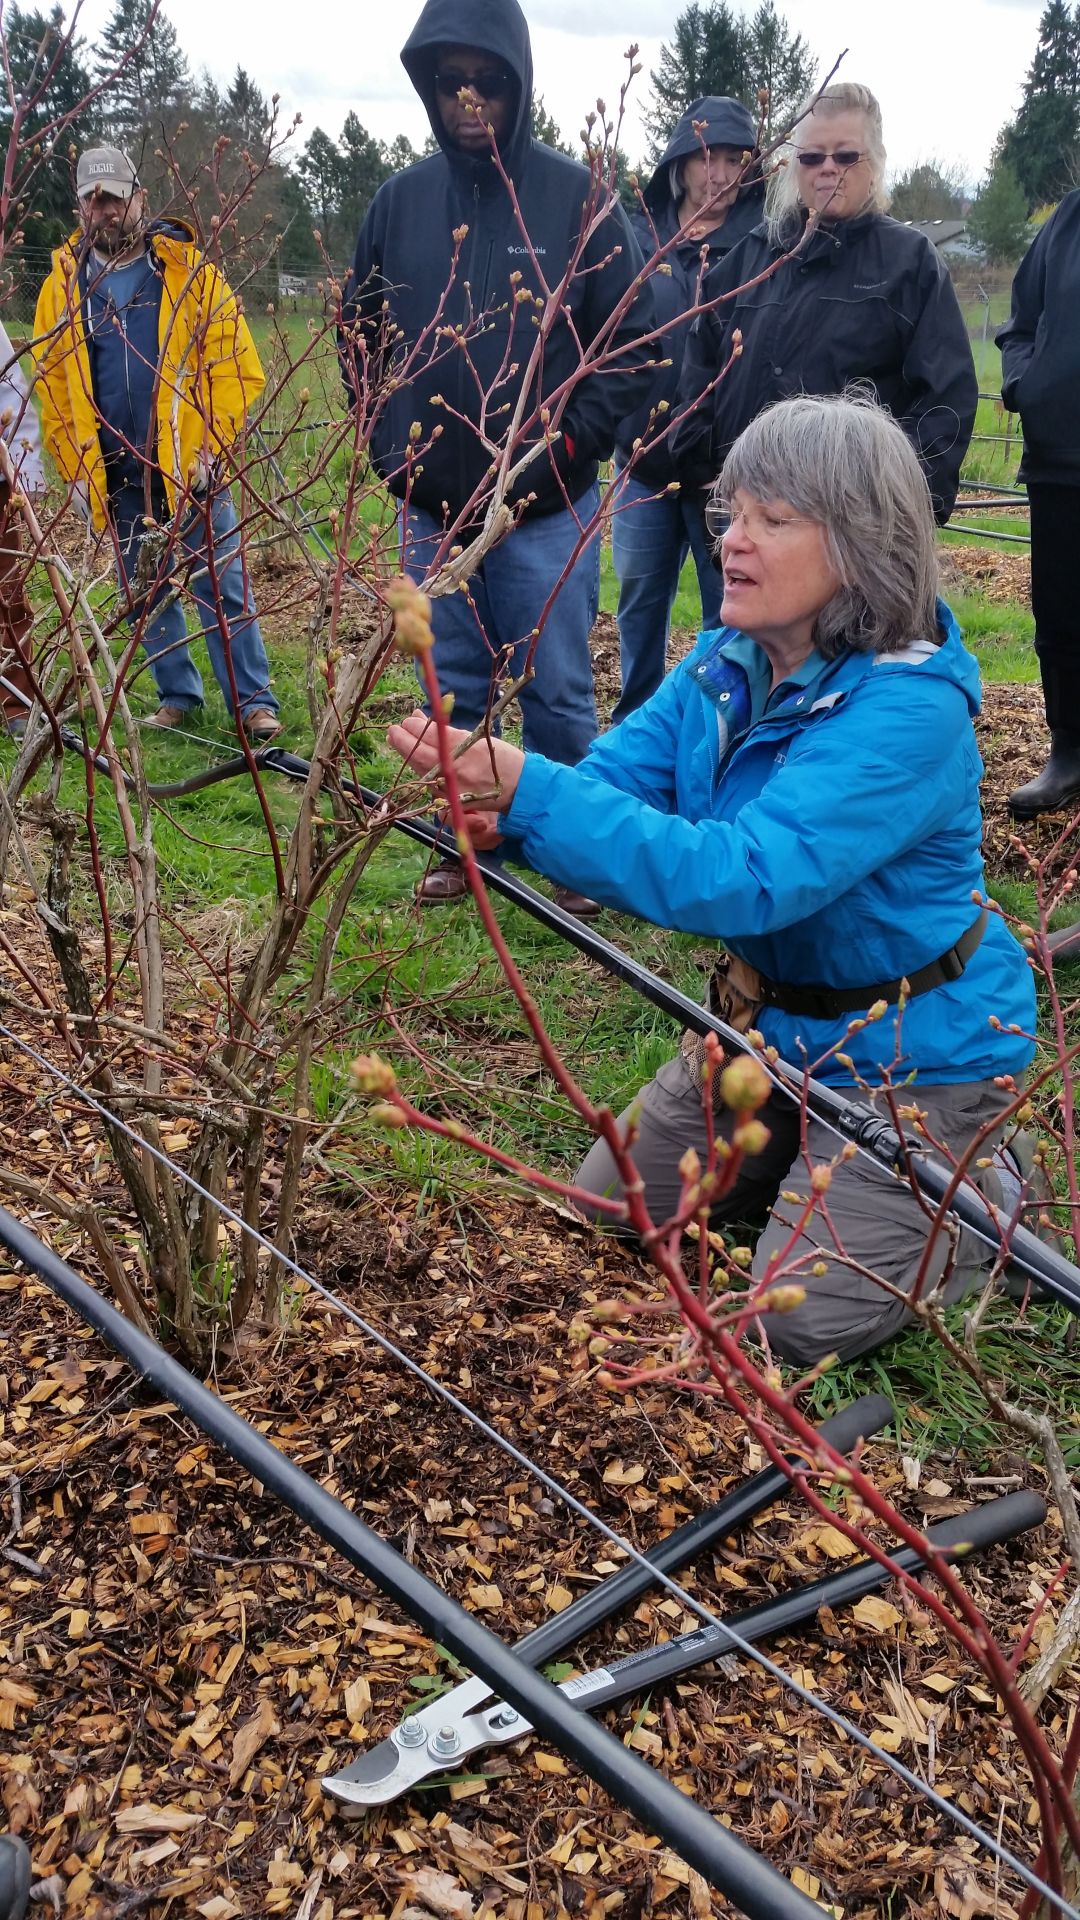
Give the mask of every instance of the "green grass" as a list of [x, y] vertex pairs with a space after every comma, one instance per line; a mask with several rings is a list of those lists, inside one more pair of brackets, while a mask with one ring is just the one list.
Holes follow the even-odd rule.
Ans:
[[[430, 1110], [472, 1124], [522, 1159], [559, 1174], [572, 1170], [588, 1140], [541, 1065], [469, 905], [420, 916], [412, 898], [425, 856], [393, 834], [374, 853], [340, 940], [332, 987], [342, 1006], [341, 1031], [316, 1062], [311, 1104], [320, 1122], [332, 1124], [349, 1096], [347, 1062], [357, 1051], [379, 1049], [394, 1059], [404, 1089]], [[619, 1110], [670, 1054], [675, 1039], [670, 1023], [526, 916], [496, 901], [497, 915], [555, 1043], [591, 1098]], [[157, 820], [156, 841], [167, 910], [209, 949], [233, 925], [236, 954], [263, 925], [273, 894], [273, 867], [256, 795], [239, 780], [172, 803]], [[903, 1408], [902, 1444], [912, 1453], [940, 1455], [962, 1445], [970, 1459], [990, 1450], [991, 1436], [980, 1404], [935, 1344], [913, 1333], [857, 1366], [834, 1369], [815, 1390], [818, 1409], [884, 1383]], [[459, 1144], [407, 1132], [381, 1133], [353, 1114], [324, 1150], [345, 1203], [374, 1190], [422, 1218], [432, 1206], [481, 1209], [492, 1182], [486, 1166]], [[1032, 1307], [1021, 1331], [1005, 1306], [994, 1310], [979, 1345], [985, 1361], [1028, 1404], [1046, 1406], [1068, 1430], [1071, 1462], [1080, 1469], [1080, 1370], [1066, 1341], [1072, 1325], [1062, 1311]], [[288, 368], [310, 338], [309, 315], [262, 316], [253, 321], [274, 393], [271, 420], [337, 418], [341, 406], [332, 343], [321, 339], [303, 375]], [[1032, 616], [1026, 609], [959, 593], [951, 601], [987, 681], [1035, 679]], [[689, 994], [700, 996], [710, 944], [611, 916], [601, 918], [600, 929]], [[397, 664], [378, 689], [357, 759], [361, 778], [384, 786], [394, 770], [380, 743], [386, 720], [412, 702], [415, 684], [408, 669]], [[301, 640], [275, 634], [271, 649], [289, 742], [302, 754], [310, 737]], [[167, 780], [205, 765], [209, 750], [198, 743], [157, 735], [143, 737], [150, 779]], [[106, 791], [95, 807], [110, 886], [123, 893], [123, 854], [114, 809]], [[231, 752], [236, 740], [216, 689], [192, 729]], [[693, 562], [686, 562], [673, 624], [692, 631], [700, 620]], [[187, 975], [177, 1011], [199, 1002], [207, 967], [168, 936]], [[321, 921], [318, 911], [298, 947], [283, 987], [298, 996]], [[270, 780], [266, 789], [282, 834], [295, 818], [298, 789]], [[990, 882], [1007, 911], [1030, 917], [1033, 893], [1026, 882]], [[85, 782], [76, 763], [65, 764], [60, 803], [85, 812]], [[288, 442], [287, 465], [295, 479], [320, 436], [306, 427]], [[602, 555], [601, 607], [613, 613], [618, 593], [608, 548]], [[313, 510], [325, 516], [338, 477], [332, 470], [314, 488]], [[388, 992], [405, 1032], [426, 1061], [403, 1045], [386, 1018]], [[155, 703], [145, 675], [132, 696], [144, 712]], [[374, 496], [365, 509], [375, 519], [386, 511]]]
[[[860, 1361], [834, 1367], [813, 1389], [810, 1402], [816, 1415], [823, 1418], [862, 1393], [877, 1390], [890, 1396], [899, 1414], [897, 1433], [903, 1452], [924, 1460], [932, 1455], [939, 1464], [962, 1452], [966, 1466], [987, 1464], [1001, 1453], [1001, 1436], [978, 1389], [937, 1340], [911, 1330]], [[988, 1376], [1012, 1403], [1045, 1409], [1053, 1421], [1070, 1473], [1080, 1472], [1080, 1351], [1073, 1340], [1077, 1322], [1064, 1308], [1030, 1303], [1019, 1325], [1016, 1303], [994, 1302], [978, 1338], [978, 1357]], [[946, 1317], [956, 1336], [962, 1339], [963, 1307], [950, 1310]]]
[[1034, 622], [1029, 610], [1013, 603], [990, 602], [977, 595], [950, 591], [947, 598], [960, 626], [966, 644], [978, 658], [983, 679], [992, 683], [1032, 682], [1038, 680], [1038, 667], [1034, 649]]
[[[589, 1138], [541, 1068], [470, 906], [419, 916], [411, 898], [424, 855], [392, 834], [374, 854], [341, 940], [332, 987], [345, 1009], [337, 1042], [320, 1051], [311, 1101], [319, 1120], [331, 1124], [348, 1096], [347, 1063], [356, 1051], [378, 1049], [393, 1057], [403, 1088], [428, 1109], [473, 1125], [523, 1160], [557, 1173], [573, 1169]], [[496, 901], [498, 916], [554, 1041], [590, 1096], [619, 1110], [670, 1054], [675, 1036], [668, 1022], [523, 914]], [[174, 802], [158, 820], [156, 842], [168, 911], [210, 945], [232, 918], [238, 947], [262, 925], [274, 887], [265, 830], [251, 786], [235, 781]], [[906, 1451], [939, 1459], [962, 1447], [967, 1463], [992, 1456], [995, 1440], [979, 1398], [935, 1343], [913, 1332], [858, 1364], [836, 1368], [814, 1389], [816, 1411], [884, 1385], [902, 1411], [901, 1440]], [[405, 1131], [385, 1134], [353, 1116], [324, 1151], [345, 1205], [373, 1191], [422, 1220], [433, 1205], [482, 1212], [492, 1175], [463, 1145]], [[1071, 1322], [1063, 1310], [1033, 1306], [1018, 1330], [1013, 1308], [994, 1307], [979, 1343], [984, 1365], [1026, 1404], [1046, 1406], [1065, 1435], [1070, 1463], [1080, 1470], [1080, 1365], [1070, 1344]], [[957, 610], [988, 677], [1011, 679], [1030, 669], [1030, 618], [1018, 608], [991, 606], [971, 596]], [[690, 994], [699, 996], [710, 943], [605, 915], [600, 929]], [[360, 776], [383, 785], [393, 769], [378, 745], [384, 716], [412, 699], [409, 670], [395, 665], [380, 688]], [[302, 648], [296, 642], [275, 648], [275, 673], [291, 738], [303, 752], [308, 725], [301, 684]], [[208, 750], [197, 743], [160, 735], [143, 737], [151, 778], [164, 780], [205, 764]], [[121, 875], [121, 844], [107, 792], [96, 809], [108, 875]], [[215, 690], [194, 730], [225, 748], [234, 738]], [[188, 975], [177, 1013], [196, 1001], [206, 968], [169, 935]], [[294, 818], [298, 790], [273, 780], [268, 787], [275, 818], [284, 832]], [[993, 889], [1008, 911], [1031, 915], [1031, 887], [1009, 879]], [[299, 993], [319, 923], [318, 915], [299, 946], [284, 987]], [[60, 802], [77, 810], [86, 805], [81, 769], [71, 760], [65, 764]], [[405, 1030], [429, 1058], [424, 1066], [395, 1038], [385, 1016], [387, 987]]]

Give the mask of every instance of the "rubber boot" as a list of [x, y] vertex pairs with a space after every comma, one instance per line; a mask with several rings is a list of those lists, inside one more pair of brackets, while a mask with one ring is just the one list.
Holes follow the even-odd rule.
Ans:
[[1032, 819], [1045, 812], [1056, 811], [1080, 802], [1080, 736], [1070, 731], [1052, 730], [1052, 745], [1049, 760], [1040, 774], [1010, 794], [1008, 801], [1009, 812], [1017, 819]]

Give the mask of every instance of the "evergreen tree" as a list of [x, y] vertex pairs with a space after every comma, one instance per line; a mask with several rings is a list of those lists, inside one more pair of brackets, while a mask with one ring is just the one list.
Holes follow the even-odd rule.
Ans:
[[361, 124], [355, 112], [350, 112], [345, 120], [338, 148], [339, 159], [338, 178], [337, 233], [340, 245], [351, 251], [366, 211], [379, 187], [388, 176], [390, 169], [384, 148]]
[[890, 211], [896, 220], [917, 222], [958, 218], [963, 212], [966, 198], [964, 174], [961, 168], [931, 156], [915, 163], [898, 176], [892, 185]]
[[[84, 105], [92, 83], [83, 59], [84, 43], [65, 37], [63, 16], [58, 6], [50, 14], [13, 5], [5, 9], [1, 28], [14, 94], [27, 105], [14, 172], [6, 243], [10, 245], [20, 227], [25, 245], [36, 253], [57, 245], [75, 225], [74, 160], [78, 150], [94, 138], [92, 111]], [[0, 141], [6, 146], [12, 123], [12, 112], [5, 88], [0, 90]]]
[[999, 154], [976, 198], [969, 220], [969, 235], [991, 264], [1016, 264], [1025, 249], [1029, 235], [1027, 202], [1023, 188], [1009, 163]]
[[750, 18], [735, 14], [728, 0], [692, 0], [677, 17], [672, 43], [663, 45], [657, 70], [651, 73], [652, 90], [651, 107], [646, 116], [654, 161], [658, 160], [677, 121], [695, 99], [708, 95], [729, 95], [746, 103], [757, 119], [759, 89], [767, 89], [766, 134], [774, 139], [786, 129], [797, 107], [813, 86], [818, 63], [801, 35], [792, 35], [786, 19], [776, 11], [775, 0], [762, 0]]
[[234, 140], [253, 155], [266, 151], [271, 115], [269, 104], [247, 72], [239, 64], [225, 96], [221, 124]]
[[789, 128], [801, 103], [813, 89], [817, 73], [817, 60], [800, 34], [792, 38], [786, 19], [777, 14], [774, 0], [764, 0], [747, 24], [744, 33], [745, 57], [749, 86], [748, 103], [757, 118], [759, 111], [756, 96], [760, 88], [768, 91], [764, 132], [767, 140], [777, 139]]
[[312, 215], [301, 183], [295, 172], [282, 168], [280, 187], [280, 243], [278, 253], [279, 266], [283, 272], [301, 275], [316, 274], [323, 265], [323, 257], [314, 237]]
[[95, 83], [106, 82], [97, 107], [104, 139], [128, 153], [145, 184], [154, 170], [151, 162], [155, 145], [172, 140], [178, 124], [193, 105], [191, 76], [173, 26], [160, 10], [150, 22], [153, 0], [114, 0], [113, 11], [100, 36], [94, 70]]
[[337, 235], [338, 216], [342, 192], [342, 156], [335, 142], [320, 127], [316, 127], [307, 142], [297, 166], [297, 172], [316, 227], [321, 235], [324, 249], [332, 255]]
[[746, 62], [745, 23], [734, 14], [727, 0], [694, 0], [677, 16], [672, 43], [662, 45], [658, 68], [651, 72], [652, 100], [646, 119], [654, 160], [658, 160], [677, 121], [694, 100], [708, 94], [722, 94], [745, 100], [750, 93], [750, 79]]
[[999, 152], [1022, 186], [1028, 210], [1045, 201], [1056, 201], [1075, 184], [1080, 156], [1080, 2], [1071, 9], [1066, 0], [1049, 0], [1041, 16], [1036, 54], [1026, 79], [1023, 98], [1016, 120], [1002, 132]]
[[208, 129], [212, 128], [220, 132], [226, 117], [226, 98], [207, 69], [203, 69], [195, 96], [196, 111], [203, 116]]
[[559, 152], [576, 158], [575, 149], [563, 141], [560, 128], [546, 107], [543, 95], [534, 95], [532, 103], [531, 128], [533, 137]]
[[421, 156], [406, 135], [400, 133], [389, 146], [385, 148], [385, 157], [388, 174], [395, 173], [416, 163]]

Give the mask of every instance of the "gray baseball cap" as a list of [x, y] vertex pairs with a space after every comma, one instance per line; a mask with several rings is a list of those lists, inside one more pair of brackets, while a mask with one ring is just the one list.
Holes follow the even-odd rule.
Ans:
[[131, 161], [120, 149], [110, 146], [87, 149], [79, 157], [76, 173], [77, 196], [81, 200], [99, 190], [122, 199], [129, 199], [140, 185], [136, 171]]

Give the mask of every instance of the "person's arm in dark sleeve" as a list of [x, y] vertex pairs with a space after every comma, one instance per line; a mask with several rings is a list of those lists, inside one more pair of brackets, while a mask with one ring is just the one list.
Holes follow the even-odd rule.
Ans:
[[1044, 225], [1018, 267], [1012, 286], [1011, 317], [995, 336], [1002, 358], [1002, 399], [1008, 411], [1017, 411], [1018, 387], [1033, 356], [1037, 329], [1044, 305], [1047, 256], [1056, 219], [1055, 214]]
[[741, 284], [737, 265], [732, 272], [732, 262], [739, 263], [745, 254], [742, 242], [707, 274], [701, 293], [702, 308], [689, 328], [675, 407], [676, 421], [668, 442], [682, 487], [702, 490], [713, 486], [719, 466], [714, 431], [717, 389], [713, 384], [730, 357], [734, 301], [724, 301], [719, 305], [706, 305]]
[[339, 365], [350, 408], [357, 405], [361, 363], [366, 367], [368, 383], [373, 386], [378, 384], [385, 354], [388, 317], [385, 306], [388, 289], [381, 270], [381, 251], [382, 209], [379, 205], [381, 195], [376, 195], [360, 229], [353, 263], [343, 289], [338, 338]]
[[[598, 368], [578, 381], [568, 397], [563, 419], [563, 431], [572, 457], [580, 461], [605, 460], [612, 454], [619, 425], [639, 408], [648, 395], [664, 345], [644, 339], [654, 325], [654, 301], [640, 247], [622, 208], [616, 205], [586, 247], [578, 270], [586, 276], [587, 295], [583, 309], [582, 351], [593, 349]], [[622, 302], [626, 307], [612, 326], [608, 324]]]
[[978, 401], [978, 383], [968, 334], [952, 281], [939, 256], [930, 248], [924, 269], [921, 307], [904, 359], [903, 374], [908, 396], [903, 422], [924, 464], [936, 519], [940, 525], [947, 521], [955, 503], [962, 464], [973, 434]]

